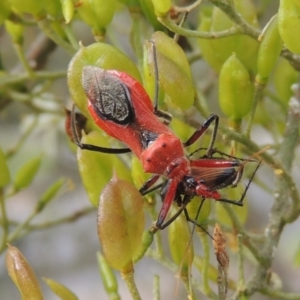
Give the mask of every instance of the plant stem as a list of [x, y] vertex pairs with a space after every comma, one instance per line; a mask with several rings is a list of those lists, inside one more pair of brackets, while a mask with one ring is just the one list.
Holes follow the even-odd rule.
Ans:
[[244, 243], [249, 249], [257, 260], [259, 262], [261, 262], [263, 258], [260, 253], [260, 252], [254, 244], [247, 234], [247, 233], [237, 217], [233, 210], [231, 206], [227, 204], [223, 204], [223, 206], [226, 211], [231, 219], [232, 222], [235, 229], [240, 235], [240, 236], [243, 240]]
[[273, 298], [278, 298], [284, 300], [300, 300], [300, 296], [299, 294], [289, 293], [285, 293], [275, 289], [269, 288], [271, 287], [267, 287], [259, 291], [263, 294]]
[[203, 249], [203, 257], [202, 276], [202, 288], [205, 295], [210, 295], [212, 291], [209, 285], [209, 278], [208, 274], [210, 257], [210, 251], [208, 241], [208, 237], [206, 233], [204, 231], [195, 229], [197, 230], [197, 234], [199, 237], [201, 241]]
[[126, 283], [133, 300], [141, 300], [141, 298], [138, 290], [135, 283], [134, 278], [134, 272], [123, 274], [122, 272], [122, 277]]
[[256, 109], [258, 103], [263, 96], [263, 92], [266, 86], [265, 84], [261, 84], [256, 81], [255, 84], [255, 89], [252, 106], [251, 109], [248, 121], [248, 123], [247, 127], [245, 131], [246, 137], [250, 138], [251, 129], [253, 122]]
[[240, 34], [244, 34], [243, 33], [240, 27], [236, 26], [234, 26], [229, 29], [223, 30], [224, 31], [212, 32], [202, 32], [183, 28], [172, 21], [170, 17], [167, 15], [163, 17], [158, 17], [159, 22], [160, 22], [171, 31], [179, 35], [190, 37], [208, 39], [213, 39], [226, 37]]
[[[22, 83], [23, 82], [31, 79], [31, 78], [28, 73], [22, 73], [24, 74], [19, 74], [7, 75], [0, 77], [0, 87], [3, 87], [7, 85]], [[58, 79], [66, 76], [68, 71], [64, 70], [62, 71], [57, 71], [53, 72], [49, 71], [40, 71], [34, 72], [34, 78], [37, 79]]]
[[243, 238], [241, 234], [239, 234], [237, 235], [238, 243], [238, 248], [239, 266], [239, 279], [238, 286], [237, 290], [238, 292], [246, 290], [245, 289], [245, 285], [244, 268], [244, 261], [243, 244]]
[[231, 1], [217, 0], [210, 0], [211, 4], [212, 3], [224, 12], [238, 27], [241, 32], [254, 38], [255, 39], [257, 39], [260, 34], [260, 31], [253, 27], [248, 24], [243, 18], [240, 13], [237, 12], [233, 7], [230, 2]]
[[[294, 84], [293, 88], [295, 96], [290, 99], [289, 105], [289, 109], [287, 119], [287, 123], [286, 129], [284, 135], [284, 139], [280, 149], [279, 155], [283, 164], [290, 173], [292, 166], [292, 164], [295, 158], [295, 150], [300, 140], [299, 135], [300, 113], [300, 84]], [[292, 222], [298, 218], [300, 211], [300, 200], [297, 201], [296, 199], [292, 198], [292, 205], [288, 210], [284, 217], [285, 222]]]
[[28, 128], [26, 130], [20, 137], [18, 140], [16, 145], [9, 150], [7, 152], [6, 157], [9, 158], [19, 151], [19, 150], [22, 146], [27, 140], [28, 137], [32, 132], [35, 128], [37, 123], [37, 118], [35, 118]]
[[19, 59], [22, 65], [25, 69], [27, 73], [30, 78], [34, 78], [34, 72], [30, 66], [28, 62], [28, 59], [25, 57], [22, 46], [20, 44], [16, 43], [14, 43], [14, 47], [17, 53]]
[[9, 222], [8, 222], [6, 210], [5, 201], [3, 193], [3, 188], [0, 188], [0, 206], [2, 218], [1, 222], [3, 230], [3, 232], [1, 244], [0, 249], [0, 253], [2, 252], [1, 250], [6, 248], [6, 245], [8, 241]]
[[68, 216], [52, 221], [42, 223], [33, 225], [28, 225], [27, 228], [29, 231], [33, 231], [47, 229], [56, 226], [66, 223], [69, 223], [77, 221], [80, 218], [91, 213], [96, 211], [96, 208], [92, 206], [89, 206]]
[[180, 276], [180, 278], [182, 281], [186, 290], [188, 295], [188, 299], [192, 300], [196, 300], [196, 296], [193, 288], [191, 284], [189, 276]]
[[[283, 180], [283, 174], [282, 169], [278, 169], [280, 170], [276, 173], [274, 197], [275, 201], [270, 213], [269, 222], [265, 230], [265, 241], [263, 249], [260, 252], [263, 258], [257, 267], [253, 277], [248, 284], [247, 290], [247, 294], [251, 295], [257, 291], [265, 288], [268, 284], [266, 281], [267, 273], [270, 268], [277, 249], [278, 243], [283, 229], [286, 224], [287, 220], [292, 221], [299, 216], [300, 210], [300, 202], [299, 198], [292, 197], [293, 193], [298, 193], [297, 187], [292, 187], [287, 180]], [[286, 174], [290, 172], [294, 157], [295, 149], [298, 143], [299, 137], [300, 107], [300, 102], [297, 98], [299, 95], [299, 85], [296, 92], [296, 97], [291, 98], [289, 106], [289, 112], [287, 118], [285, 133], [279, 151], [279, 155], [281, 162]], [[291, 197], [292, 202], [287, 201]]]
[[24, 222], [20, 223], [18, 227], [11, 233], [8, 239], [8, 243], [10, 243], [17, 238], [18, 238], [22, 231], [26, 229], [29, 224], [36, 215], [36, 211], [34, 210], [27, 218]]
[[160, 294], [160, 283], [159, 279], [160, 279], [158, 275], [154, 275], [153, 288], [153, 300], [159, 300], [161, 299]]
[[41, 30], [51, 39], [58, 45], [67, 51], [71, 54], [73, 54], [75, 53], [77, 49], [72, 46], [72, 45], [65, 41], [62, 37], [58, 35], [52, 30], [50, 25], [50, 21], [46, 19], [41, 20], [37, 21], [37, 23]]

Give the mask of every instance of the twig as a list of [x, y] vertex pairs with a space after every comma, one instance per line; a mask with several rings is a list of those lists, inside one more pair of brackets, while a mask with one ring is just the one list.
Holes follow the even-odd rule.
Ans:
[[202, 32], [183, 28], [172, 21], [171, 19], [168, 15], [163, 17], [158, 17], [158, 21], [160, 22], [171, 31], [177, 34], [188, 37], [200, 38], [209, 39], [214, 39], [219, 38], [226, 37], [239, 34], [243, 34], [241, 28], [237, 26], [233, 26], [232, 28], [225, 30], [217, 32]]
[[[290, 101], [290, 108], [287, 119], [285, 133], [279, 151], [279, 156], [285, 171], [285, 179], [283, 176], [282, 169], [278, 169], [275, 185], [274, 199], [275, 201], [270, 213], [269, 223], [265, 230], [265, 234], [266, 238], [263, 249], [260, 252], [263, 257], [260, 264], [257, 267], [254, 275], [250, 281], [247, 288], [247, 294], [251, 295], [258, 290], [264, 289], [267, 285], [266, 279], [267, 272], [270, 267], [277, 248], [278, 243], [283, 229], [286, 224], [287, 220], [292, 221], [299, 216], [300, 210], [300, 202], [299, 197], [293, 197], [294, 193], [298, 193], [297, 187], [287, 180], [286, 181], [288, 172], [290, 172], [294, 155], [295, 148], [299, 139], [299, 135], [300, 107], [299, 102], [296, 98], [292, 97]], [[291, 195], [292, 201], [292, 205], [289, 206], [288, 200]]]
[[[0, 87], [11, 84], [17, 84], [25, 81], [30, 80], [30, 76], [26, 73], [16, 74], [7, 75], [0, 77]], [[53, 71], [55, 72], [47, 71], [40, 71], [34, 72], [34, 78], [37, 79], [56, 79], [64, 77], [67, 75], [67, 70], [62, 70], [64, 71]]]
[[245, 245], [251, 252], [257, 260], [259, 262], [261, 262], [263, 259], [260, 252], [249, 237], [247, 233], [237, 217], [232, 208], [231, 205], [227, 204], [223, 204], [223, 206], [226, 211], [231, 219], [232, 222], [235, 229], [239, 234], [241, 239]]
[[210, 0], [211, 4], [212, 3], [220, 9], [236, 24], [243, 34], [245, 34], [254, 38], [255, 39], [257, 39], [260, 34], [260, 30], [257, 29], [249, 25], [243, 18], [240, 13], [239, 13], [230, 5], [230, 1], [218, 0]]
[[55, 50], [57, 46], [54, 42], [53, 40], [43, 34], [40, 34], [33, 42], [26, 56], [28, 59], [29, 64], [33, 71], [34, 70], [38, 70], [42, 69], [47, 61], [49, 55]]
[[37, 22], [38, 25], [44, 33], [58, 45], [70, 53], [73, 54], [76, 52], [76, 48], [75, 48], [70, 44], [64, 40], [61, 36], [58, 35], [51, 29], [50, 22], [48, 19], [44, 19]]
[[122, 277], [126, 283], [127, 286], [131, 295], [133, 300], [141, 300], [141, 298], [138, 290], [134, 280], [133, 272], [129, 272], [131, 273], [122, 274]]
[[[298, 144], [300, 139], [299, 138], [300, 111], [300, 84], [296, 84], [293, 86], [294, 96], [290, 99], [289, 106], [289, 110], [287, 120], [287, 126], [284, 134], [284, 138], [279, 154], [283, 164], [289, 172], [291, 170], [292, 166], [295, 156], [295, 151], [294, 151]], [[300, 212], [300, 201], [292, 197], [292, 204], [290, 208], [287, 212], [284, 217], [284, 221], [289, 223], [294, 221], [299, 216]]]
[[33, 122], [28, 127], [24, 133], [20, 136], [16, 144], [12, 148], [7, 151], [6, 157], [8, 158], [15, 154], [15, 153], [19, 151], [19, 150], [26, 141], [28, 136], [32, 133], [36, 126], [37, 122], [37, 118], [34, 118]]
[[92, 207], [87, 207], [73, 213], [68, 216], [63, 217], [55, 220], [37, 224], [32, 224], [27, 226], [28, 231], [34, 231], [46, 229], [56, 226], [61, 225], [59, 224], [71, 223], [76, 221], [82, 217], [89, 214], [93, 212], [95, 212], [96, 208], [91, 206]]
[[[9, 222], [7, 216], [5, 201], [5, 199], [3, 193], [3, 188], [0, 188], [0, 207], [2, 220], [1, 224], [3, 229], [1, 245], [0, 244], [0, 249], [5, 249], [7, 243], [7, 239], [9, 230]], [[1, 254], [1, 250], [0, 252]]]
[[283, 292], [275, 289], [273, 289], [269, 287], [265, 287], [264, 289], [260, 290], [259, 291], [263, 294], [273, 298], [276, 298], [284, 300], [300, 300], [300, 294], [288, 293]]
[[159, 300], [161, 299], [160, 294], [160, 284], [159, 277], [158, 275], [154, 275], [153, 288], [153, 300]]
[[248, 138], [250, 138], [250, 134], [253, 122], [256, 109], [258, 103], [263, 96], [263, 92], [266, 86], [257, 82], [255, 82], [255, 90], [254, 94], [253, 101], [249, 117], [248, 122], [247, 129], [246, 127], [245, 133]]
[[210, 296], [212, 293], [212, 291], [209, 284], [209, 278], [208, 273], [210, 257], [210, 252], [208, 240], [208, 236], [205, 232], [200, 229], [198, 230], [196, 229], [197, 234], [199, 237], [201, 241], [203, 250], [203, 257], [202, 276], [202, 288], [205, 295]]

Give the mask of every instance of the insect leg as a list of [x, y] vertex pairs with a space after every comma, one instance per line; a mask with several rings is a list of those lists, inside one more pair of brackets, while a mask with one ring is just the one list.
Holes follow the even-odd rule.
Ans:
[[171, 122], [172, 118], [172, 117], [169, 113], [162, 111], [158, 109], [158, 104], [159, 84], [159, 75], [158, 68], [156, 51], [156, 47], [154, 41], [151, 40], [149, 41], [152, 45], [152, 50], [154, 66], [155, 85], [154, 102], [154, 109], [153, 113], [158, 117], [163, 119], [164, 120], [164, 124], [168, 125]]
[[192, 135], [183, 145], [185, 147], [187, 147], [196, 142], [203, 134], [209, 127], [214, 120], [215, 122], [215, 123], [212, 134], [210, 143], [208, 149], [207, 147], [206, 155], [207, 157], [211, 157], [213, 153], [213, 148], [215, 141], [217, 133], [219, 121], [219, 116], [214, 114], [212, 114]]
[[[208, 236], [212, 238], [213, 241], [213, 238], [210, 233], [205, 229], [207, 228], [205, 228], [195, 220], [191, 219], [186, 208], [186, 206], [185, 204], [184, 213], [187, 221], [192, 223], [198, 227], [202, 229], [201, 230], [205, 232]], [[196, 215], [196, 219], [197, 219], [200, 213], [202, 207], [204, 203], [204, 201], [207, 199], [204, 197], [202, 197], [202, 199]]]
[[110, 154], [121, 154], [130, 152], [132, 151], [128, 148], [107, 148], [94, 145], [86, 144], [82, 144], [80, 141], [80, 136], [77, 130], [76, 123], [75, 108], [76, 106], [73, 102], [71, 113], [71, 130], [73, 138], [74, 141], [77, 146], [83, 150], [88, 150], [93, 151]]
[[[262, 161], [259, 161], [258, 165], [257, 166], [253, 172], [251, 176], [247, 185], [246, 186], [244, 191], [239, 200], [234, 200], [219, 198], [221, 199], [215, 199], [216, 201], [229, 203], [232, 204], [239, 206], [243, 206], [243, 201], [250, 186], [251, 182], [252, 182], [255, 175], [258, 169], [259, 168]], [[237, 178], [234, 183], [237, 184], [239, 179], [242, 177], [238, 175], [237, 174]]]
[[186, 208], [186, 205], [191, 201], [192, 197], [192, 196], [185, 195], [183, 201], [182, 200], [182, 205], [174, 215], [164, 223], [163, 222], [165, 220], [162, 220], [162, 222], [159, 222], [159, 220], [157, 221], [156, 226], [157, 228], [161, 230], [165, 228], [171, 224]]
[[[157, 222], [156, 221], [156, 226], [158, 229], [162, 229], [169, 225], [172, 221], [168, 220], [165, 224], [163, 224], [166, 217], [170, 209], [171, 205], [176, 197], [177, 196], [177, 192], [178, 182], [174, 180], [169, 180], [168, 190], [167, 191], [165, 197], [163, 201], [163, 204], [160, 211]], [[178, 216], [180, 214], [179, 212]]]
[[158, 185], [154, 187], [150, 190], [149, 189], [160, 177], [161, 176], [156, 174], [152, 176], [142, 185], [142, 186], [139, 190], [142, 196], [143, 195], [144, 195], [151, 192], [152, 191], [157, 189], [163, 185], [163, 184]]

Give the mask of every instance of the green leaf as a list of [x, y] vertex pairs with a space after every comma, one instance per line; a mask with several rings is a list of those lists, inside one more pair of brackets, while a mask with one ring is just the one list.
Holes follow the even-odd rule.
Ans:
[[39, 201], [37, 205], [38, 207], [38, 211], [40, 211], [55, 197], [62, 186], [65, 182], [65, 180], [64, 178], [60, 178], [55, 182], [44, 192]]
[[118, 283], [115, 275], [113, 271], [107, 262], [104, 256], [99, 252], [97, 254], [97, 259], [100, 273], [104, 287], [107, 293], [110, 297], [110, 299], [116, 299], [114, 300], [120, 299], [120, 297], [118, 293]]
[[66, 287], [60, 283], [57, 282], [51, 279], [43, 278], [43, 279], [54, 293], [62, 300], [78, 300], [78, 297], [71, 291]]
[[37, 174], [38, 171], [42, 160], [41, 156], [34, 158], [26, 162], [17, 172], [14, 179], [14, 187], [16, 190], [20, 190], [25, 188], [29, 185], [30, 185], [33, 180]]

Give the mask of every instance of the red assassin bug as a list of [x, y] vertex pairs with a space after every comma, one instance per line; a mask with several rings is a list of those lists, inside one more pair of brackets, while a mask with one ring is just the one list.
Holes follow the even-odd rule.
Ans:
[[[167, 221], [163, 225], [161, 229], [166, 227], [171, 223], [184, 211], [187, 220], [197, 225], [210, 235], [204, 228], [189, 217], [186, 207], [193, 197], [197, 195], [202, 195], [202, 200], [198, 209], [198, 215], [206, 198], [205, 195], [207, 192], [211, 193], [215, 192], [212, 197], [206, 197], [208, 198], [212, 198], [217, 201], [231, 203], [239, 206], [243, 206], [243, 200], [248, 190], [256, 172], [259, 167], [261, 162], [258, 163], [250, 178], [248, 183], [245, 188], [243, 193], [238, 201], [221, 198], [221, 195], [216, 191], [231, 185], [231, 187], [236, 187], [242, 177], [244, 165], [248, 162], [257, 162], [256, 160], [239, 158], [224, 153], [216, 149], [211, 148], [210, 152], [211, 156], [204, 155], [196, 160], [190, 160], [192, 164], [191, 169], [193, 176], [187, 175], [178, 186], [176, 194], [174, 199], [180, 209]], [[161, 194], [163, 198], [169, 184], [168, 179], [162, 186]], [[200, 150], [206, 150], [207, 153], [209, 148], [199, 148], [188, 156], [191, 157], [196, 152]], [[226, 163], [231, 161], [233, 167], [225, 167]], [[222, 156], [219, 157], [214, 157], [215, 152], [216, 153]], [[213, 159], [216, 163], [214, 167], [211, 162]], [[224, 168], [221, 167], [224, 162]], [[223, 158], [227, 156], [227, 160]]]
[[[148, 95], [140, 83], [126, 73], [113, 70], [105, 70], [92, 66], [85, 66], [82, 73], [82, 84], [88, 99], [88, 109], [95, 123], [109, 135], [121, 141], [130, 148], [113, 149], [98, 147], [93, 145], [81, 144], [73, 121], [72, 129], [75, 142], [80, 148], [108, 153], [124, 153], [132, 151], [142, 163], [144, 172], [154, 174], [142, 187], [139, 191], [143, 194], [147, 193], [150, 189], [161, 176], [165, 176], [167, 180], [162, 189], [163, 203], [156, 225], [157, 229], [163, 229], [175, 219], [164, 222], [173, 201], [182, 202], [182, 208], [178, 214], [183, 210], [192, 197], [196, 195], [242, 206], [243, 202], [243, 197], [238, 201], [223, 199], [217, 190], [229, 185], [235, 186], [241, 178], [243, 171], [243, 164], [238, 160], [220, 158], [216, 159], [212, 158], [214, 151], [213, 147], [218, 127], [219, 117], [213, 114], [198, 128], [186, 142], [182, 143], [166, 125], [172, 119], [169, 115], [157, 109], [157, 95], [154, 106]], [[184, 148], [194, 143], [208, 128], [214, 121], [215, 123], [211, 140], [206, 156], [199, 159], [193, 160], [185, 155]], [[158, 78], [156, 59], [154, 59], [156, 76]], [[159, 117], [164, 117], [165, 123], [160, 122]], [[158, 92], [156, 87], [156, 96]], [[183, 199], [179, 200], [182, 195]]]

